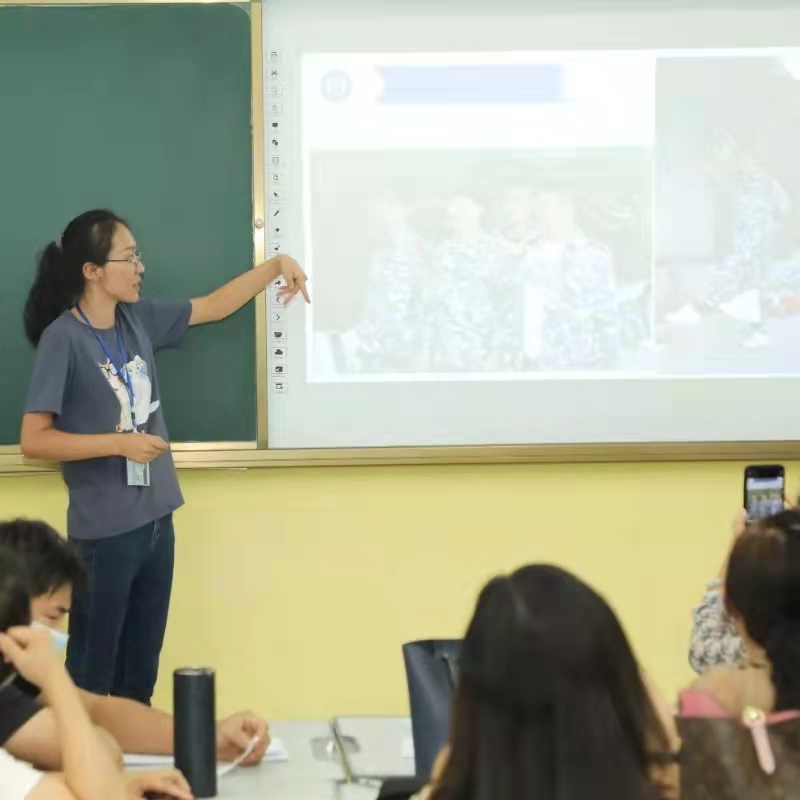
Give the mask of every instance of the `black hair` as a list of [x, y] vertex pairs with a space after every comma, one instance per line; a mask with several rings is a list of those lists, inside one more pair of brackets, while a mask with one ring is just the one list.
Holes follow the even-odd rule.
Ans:
[[[0, 547], [0, 632], [6, 633], [10, 628], [29, 625], [31, 621], [31, 598], [26, 570], [18, 557], [8, 548]], [[13, 678], [16, 670], [0, 656], [0, 687], [4, 688], [9, 680]]]
[[737, 541], [730, 555], [726, 578], [726, 602], [730, 611], [740, 617], [751, 639], [765, 650], [772, 667], [772, 680], [776, 695], [776, 710], [800, 710], [800, 512], [791, 509], [752, 524]]
[[84, 591], [87, 585], [87, 573], [79, 554], [73, 545], [45, 522], [19, 519], [0, 523], [0, 547], [14, 553], [22, 563], [28, 576], [30, 592], [34, 598], [54, 592], [69, 584], [77, 594]]
[[83, 272], [84, 264], [91, 263], [101, 266], [106, 263], [111, 250], [114, 231], [119, 224], [128, 227], [124, 220], [109, 210], [93, 210], [82, 214], [70, 222], [59, 241], [54, 241], [47, 245], [39, 259], [35, 280], [29, 292], [24, 309], [24, 325], [27, 338], [36, 347], [45, 328], [65, 311], [77, 303], [84, 289], [85, 279]]
[[556, 567], [535, 564], [489, 582], [482, 592], [464, 641], [460, 680], [455, 695], [451, 732], [451, 753], [433, 800], [586, 800], [641, 800], [655, 796], [648, 780], [649, 751], [667, 749], [667, 739], [621, 625], [605, 601], [579, 579]]
[[0, 546], [0, 632], [6, 632], [10, 627], [29, 625], [31, 618], [31, 612], [30, 605], [31, 597], [27, 571], [19, 557], [8, 548]]

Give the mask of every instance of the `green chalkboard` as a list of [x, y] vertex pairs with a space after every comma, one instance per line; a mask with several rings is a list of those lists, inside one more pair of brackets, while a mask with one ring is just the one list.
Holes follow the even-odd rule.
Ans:
[[[16, 444], [33, 351], [22, 333], [22, 308], [34, 274], [36, 254], [79, 213], [93, 207], [110, 207], [130, 222], [146, 260], [146, 295], [174, 298], [202, 295], [253, 265], [250, 18], [244, 8], [234, 5], [143, 5], [0, 8], [0, 361], [3, 367], [0, 401], [0, 444]], [[158, 362], [162, 397], [173, 441], [253, 441], [256, 436], [255, 320], [252, 305], [221, 325], [192, 330], [179, 350], [164, 353]]]

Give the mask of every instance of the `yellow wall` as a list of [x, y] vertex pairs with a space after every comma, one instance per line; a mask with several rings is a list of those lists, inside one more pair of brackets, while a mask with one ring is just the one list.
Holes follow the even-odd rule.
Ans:
[[[220, 712], [248, 706], [275, 718], [324, 716], [340, 713], [404, 712], [407, 705], [400, 645], [407, 639], [461, 634], [478, 589], [489, 575], [532, 561], [552, 561], [578, 572], [605, 594], [619, 612], [645, 667], [669, 696], [690, 677], [686, 657], [691, 607], [724, 555], [733, 514], [741, 502], [742, 464], [610, 465], [332, 468], [238, 472], [183, 472], [181, 479], [188, 506], [177, 515], [178, 555], [171, 617], [156, 703], [169, 707], [171, 669], [193, 663], [217, 666]], [[1, 515], [42, 517], [63, 530], [66, 497], [57, 475], [0, 479]]]

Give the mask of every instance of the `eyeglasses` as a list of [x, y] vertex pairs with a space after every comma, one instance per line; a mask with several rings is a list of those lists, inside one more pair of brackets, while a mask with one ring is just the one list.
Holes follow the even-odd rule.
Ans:
[[140, 252], [135, 252], [134, 254], [126, 258], [122, 259], [108, 259], [106, 263], [128, 263], [134, 266], [142, 266], [143, 262], [142, 260], [142, 256]]

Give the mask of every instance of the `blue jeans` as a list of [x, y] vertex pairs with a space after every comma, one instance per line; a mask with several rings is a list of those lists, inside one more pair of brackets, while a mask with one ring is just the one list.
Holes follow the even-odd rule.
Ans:
[[125, 534], [99, 540], [72, 540], [80, 553], [88, 572], [88, 590], [74, 597], [69, 620], [70, 637], [67, 655], [67, 668], [79, 688], [95, 693], [130, 698], [149, 705], [157, 679], [159, 660], [167, 622], [174, 568], [174, 532], [172, 514]]

